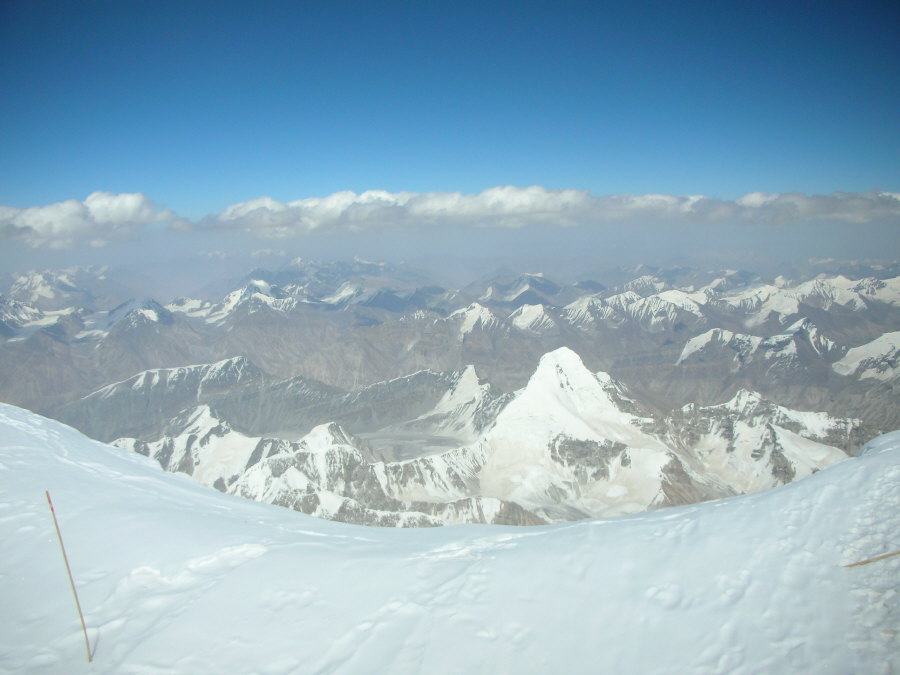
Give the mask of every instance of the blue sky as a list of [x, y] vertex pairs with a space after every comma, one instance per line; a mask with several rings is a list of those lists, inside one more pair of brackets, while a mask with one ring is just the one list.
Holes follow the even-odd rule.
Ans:
[[[3, 2], [0, 18], [0, 80], [5, 102], [0, 109], [0, 205], [23, 210], [86, 198], [92, 193], [142, 193], [162, 214], [127, 230], [130, 238], [177, 216], [185, 229], [210, 223], [230, 206], [268, 195], [281, 204], [346, 191], [477, 194], [499, 185], [587, 191], [594, 197], [621, 194], [701, 195], [726, 202], [754, 192], [826, 195], [833, 193], [900, 192], [900, 50], [897, 46], [898, 3], [472, 2], [20, 2]], [[881, 223], [898, 224], [897, 212], [878, 210]], [[48, 247], [48, 236], [32, 247]], [[62, 243], [77, 248], [77, 237]]]

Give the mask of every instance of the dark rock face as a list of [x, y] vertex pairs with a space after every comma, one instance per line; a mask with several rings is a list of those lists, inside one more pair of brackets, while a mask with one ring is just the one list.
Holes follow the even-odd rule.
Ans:
[[628, 447], [622, 442], [581, 440], [560, 435], [553, 439], [550, 448], [550, 455], [553, 460], [566, 467], [574, 469], [579, 478], [586, 482], [609, 478], [609, 463], [617, 459], [620, 461]]

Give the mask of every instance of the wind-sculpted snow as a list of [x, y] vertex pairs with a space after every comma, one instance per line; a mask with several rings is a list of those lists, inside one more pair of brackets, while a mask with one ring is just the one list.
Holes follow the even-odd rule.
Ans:
[[[900, 522], [900, 433], [875, 440], [857, 456], [792, 484], [758, 494], [617, 519], [591, 520], [539, 528], [465, 527], [413, 530], [371, 529], [329, 522], [219, 494], [165, 473], [144, 458], [88, 440], [70, 428], [7, 405], [0, 406], [0, 576], [4, 611], [0, 615], [0, 671], [14, 673], [223, 673], [521, 672], [696, 673], [884, 673], [900, 668], [896, 592], [900, 555], [853, 567], [847, 565], [896, 552]], [[53, 495], [86, 622], [94, 662], [87, 665], [81, 632], [43, 490]]]

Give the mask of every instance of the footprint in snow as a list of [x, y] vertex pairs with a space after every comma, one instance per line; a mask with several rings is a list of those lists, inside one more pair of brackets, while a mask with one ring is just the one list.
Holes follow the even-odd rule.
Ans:
[[668, 583], [649, 587], [645, 592], [645, 597], [649, 600], [665, 609], [675, 609], [681, 604], [683, 597], [683, 592], [680, 585]]
[[211, 554], [190, 559], [178, 570], [170, 572], [150, 566], [137, 567], [119, 581], [111, 594], [97, 608], [86, 608], [85, 619], [89, 626], [108, 636], [122, 633], [142, 635], [165, 618], [179, 614], [189, 604], [191, 599], [203, 593], [231, 570], [246, 562], [264, 554], [268, 548], [257, 544], [245, 544], [225, 547]]

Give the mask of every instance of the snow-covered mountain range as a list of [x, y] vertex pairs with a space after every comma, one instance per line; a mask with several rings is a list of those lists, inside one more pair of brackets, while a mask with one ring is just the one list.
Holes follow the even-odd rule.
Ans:
[[333, 518], [386, 525], [470, 522], [532, 523], [626, 513], [759, 490], [802, 477], [852, 453], [871, 436], [900, 427], [897, 362], [900, 327], [900, 280], [896, 266], [847, 266], [796, 278], [763, 278], [750, 272], [640, 269], [567, 285], [537, 273], [491, 277], [460, 290], [446, 289], [412, 268], [359, 260], [326, 264], [297, 259], [277, 271], [255, 270], [218, 300], [180, 298], [165, 305], [141, 298], [111, 304], [116, 291], [102, 269], [20, 274], [0, 299], [0, 399], [64, 420], [96, 438], [153, 456], [169, 470], [187, 473], [211, 487]]
[[[467, 527], [403, 530], [365, 528], [317, 519], [218, 493], [161, 471], [156, 462], [88, 439], [72, 429], [22, 409], [0, 404], [0, 631], [0, 672], [17, 673], [405, 672], [888, 673], [900, 668], [896, 587], [900, 564], [895, 538], [900, 524], [900, 438], [897, 433], [870, 442], [862, 452], [794, 483], [757, 494], [614, 519], [596, 519], [535, 528]], [[44, 491], [51, 493], [84, 615], [86, 646]], [[734, 405], [758, 407], [748, 396]]]
[[[118, 437], [113, 444], [154, 458], [167, 470], [188, 474], [210, 487], [332, 519], [391, 526], [478, 522], [528, 524], [629, 513], [760, 490], [792, 481], [842, 459], [860, 439], [862, 421], [784, 408], [744, 390], [725, 404], [709, 407], [688, 406], [659, 421], [606, 372], [591, 373], [571, 349], [561, 348], [545, 355], [525, 387], [511, 394], [496, 394], [472, 367], [448, 376], [428, 373], [369, 387], [349, 396], [334, 390], [314, 390], [295, 380], [269, 383], [246, 360], [236, 359], [200, 367], [150, 371], [98, 391], [65, 411], [72, 421], [89, 430], [125, 410], [106, 430], [109, 441], [132, 420], [135, 436]], [[266, 432], [302, 422], [293, 441]], [[268, 417], [249, 415], [260, 404], [272, 405]], [[153, 428], [147, 420], [168, 420]]]

